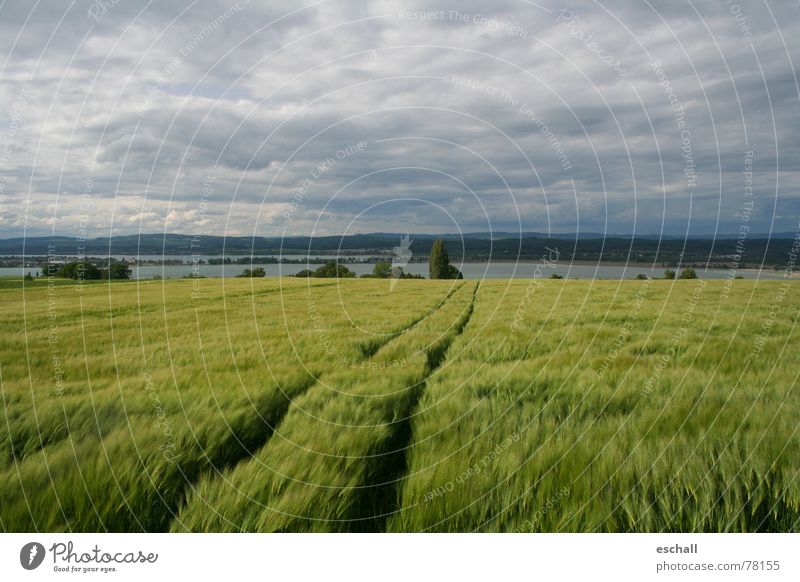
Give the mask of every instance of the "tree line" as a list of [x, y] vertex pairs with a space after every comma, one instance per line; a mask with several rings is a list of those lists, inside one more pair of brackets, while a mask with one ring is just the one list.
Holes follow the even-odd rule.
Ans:
[[[132, 275], [131, 269], [127, 263], [119, 262], [111, 262], [107, 268], [102, 268], [91, 262], [85, 261], [79, 261], [67, 262], [58, 268], [50, 267], [46, 270], [52, 276], [77, 280], [96, 280], [109, 279], [120, 280], [131, 279]], [[27, 279], [34, 279], [30, 272], [24, 276]]]
[[[429, 279], [463, 279], [463, 274], [455, 266], [450, 263], [449, 256], [443, 240], [437, 238], [432, 245], [429, 262]], [[353, 278], [357, 275], [344, 265], [335, 261], [330, 261], [314, 270], [305, 269], [297, 273], [294, 277], [337, 278]], [[372, 274], [362, 274], [361, 278], [423, 279], [422, 275], [406, 273], [401, 266], [393, 266], [388, 262], [383, 261], [375, 263]]]

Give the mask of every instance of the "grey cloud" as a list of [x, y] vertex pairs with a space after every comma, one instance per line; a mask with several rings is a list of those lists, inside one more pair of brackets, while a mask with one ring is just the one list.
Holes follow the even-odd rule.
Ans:
[[[724, 2], [579, 2], [569, 7], [575, 21], [568, 27], [562, 3], [507, 0], [489, 5], [478, 0], [437, 2], [373, 0], [364, 4], [333, 0], [306, 9], [244, 1], [120, 2], [76, 2], [72, 9], [58, 2], [6, 2], [0, 9], [0, 51], [8, 57], [0, 79], [0, 108], [8, 113], [0, 124], [1, 228], [4, 236], [74, 232], [80, 221], [80, 198], [90, 180], [92, 204], [105, 210], [91, 216], [98, 234], [165, 228], [188, 232], [195, 228], [204, 180], [214, 179], [204, 233], [307, 233], [323, 213], [318, 231], [340, 232], [360, 213], [375, 206], [350, 227], [359, 230], [454, 231], [448, 215], [404, 199], [419, 198], [448, 210], [463, 230], [512, 229], [568, 231], [577, 229], [643, 233], [736, 231], [742, 201], [744, 152], [753, 149], [756, 193], [753, 230], [786, 230], [797, 228], [800, 140], [793, 128], [797, 111], [798, 5], [771, 5], [741, 0], [738, 18]], [[652, 65], [657, 59], [684, 110], [697, 186], [688, 188], [684, 144], [672, 104]], [[283, 213], [309, 178], [298, 212], [288, 221]], [[366, 150], [335, 160], [337, 151], [366, 141]], [[336, 163], [314, 178], [315, 169], [332, 157]]]

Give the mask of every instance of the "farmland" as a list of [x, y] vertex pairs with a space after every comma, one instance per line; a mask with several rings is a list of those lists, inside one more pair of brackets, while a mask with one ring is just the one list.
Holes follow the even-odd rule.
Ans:
[[797, 405], [800, 344], [797, 339], [798, 283], [777, 281], [353, 280], [216, 279], [47, 285], [47, 281], [0, 285], [0, 385], [4, 412], [0, 416], [0, 527], [4, 531], [256, 531], [261, 532], [588, 531], [797, 531], [800, 526], [800, 409]]

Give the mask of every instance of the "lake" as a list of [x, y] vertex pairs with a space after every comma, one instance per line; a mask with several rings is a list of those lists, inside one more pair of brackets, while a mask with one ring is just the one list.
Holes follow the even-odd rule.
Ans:
[[[543, 266], [537, 261], [469, 263], [458, 265], [466, 279], [497, 279], [547, 277], [554, 273], [570, 279], [633, 279], [640, 273], [650, 277], [663, 277], [664, 267], [652, 268], [640, 266], [627, 266], [596, 264], [592, 265], [580, 264], [559, 264], [554, 267]], [[134, 279], [151, 279], [158, 276], [164, 278], [180, 278], [193, 274], [193, 265], [148, 266], [132, 267]], [[232, 277], [240, 274], [252, 265], [210, 265], [200, 264], [197, 268], [198, 274], [210, 277]], [[303, 263], [301, 264], [255, 264], [251, 267], [263, 267], [269, 277], [293, 275], [306, 268], [314, 269], [322, 263]], [[749, 270], [741, 270], [737, 273], [747, 279], [783, 279], [783, 272], [768, 270], [759, 271]], [[696, 269], [698, 276], [704, 279], [726, 279], [729, 275], [729, 271], [724, 269]], [[428, 276], [428, 263], [411, 263], [405, 269], [406, 273]], [[16, 267], [14, 268], [0, 268], [0, 276], [21, 276], [29, 271], [36, 273], [36, 269]], [[371, 273], [374, 265], [366, 263], [352, 263], [345, 266], [359, 275]], [[164, 257], [168, 259], [182, 257]], [[540, 274], [535, 274], [538, 267]]]

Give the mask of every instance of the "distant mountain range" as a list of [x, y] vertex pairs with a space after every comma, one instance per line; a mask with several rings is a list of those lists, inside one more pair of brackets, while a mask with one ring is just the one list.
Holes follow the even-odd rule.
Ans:
[[[492, 239], [497, 240], [511, 238], [515, 239], [526, 238], [583, 239], [625, 239], [638, 238], [650, 240], [727, 240], [738, 239], [739, 235], [734, 233], [690, 235], [686, 236], [665, 234], [617, 234], [594, 232], [571, 233], [567, 232], [550, 234], [536, 231], [510, 232], [504, 231], [489, 232], [426, 234], [412, 235], [415, 239], [435, 239], [440, 238], [445, 240], [466, 238], [473, 239]], [[772, 233], [748, 233], [748, 239], [790, 239], [796, 236], [795, 232], [774, 232]], [[395, 237], [404, 236], [409, 233], [373, 233], [366, 236]]]
[[[560, 234], [548, 237], [541, 233], [478, 232], [465, 234], [411, 235], [413, 241], [410, 248], [415, 261], [428, 255], [434, 238], [443, 238], [452, 260], [534, 260], [558, 248], [560, 260], [602, 261], [677, 264], [711, 264], [724, 265], [733, 262], [740, 253], [739, 263], [779, 265], [785, 264], [794, 233], [775, 233], [770, 236], [752, 235], [742, 241], [743, 251], [736, 237], [660, 237], [656, 235], [630, 236], [605, 236], [600, 233]], [[326, 255], [390, 255], [400, 241], [401, 233], [374, 233], [342, 236], [292, 237], [193, 236], [180, 234], [159, 234], [127, 235], [97, 238], [81, 242], [74, 237], [61, 236], [0, 239], [0, 256], [17, 255], [36, 256], [51, 253], [58, 256], [179, 255], [239, 255], [249, 256], [279, 254]]]

